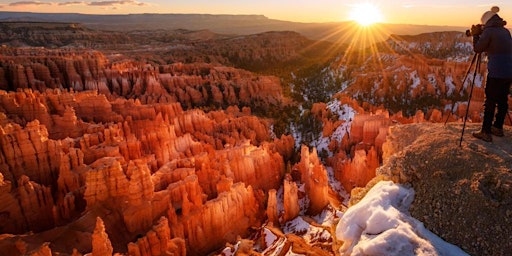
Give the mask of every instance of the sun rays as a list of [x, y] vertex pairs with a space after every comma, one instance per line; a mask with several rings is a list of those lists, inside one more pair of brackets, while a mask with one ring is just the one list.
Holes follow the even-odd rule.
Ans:
[[[406, 44], [404, 44], [400, 36], [391, 36], [390, 25], [379, 23], [363, 26], [360, 22], [351, 21], [340, 23], [334, 27], [319, 40], [316, 44], [327, 41], [332, 42], [331, 47], [324, 50], [327, 56], [337, 56], [335, 60], [330, 61], [330, 67], [334, 70], [339, 70], [346, 74], [338, 74], [351, 83], [357, 83], [354, 79], [371, 79], [365, 82], [377, 85], [378, 84], [389, 87], [401, 86], [397, 84], [392, 84], [392, 71], [396, 64], [396, 57], [404, 54], [419, 63], [425, 62], [417, 54], [413, 54]], [[375, 96], [382, 95], [388, 89], [379, 88]], [[340, 93], [342, 88], [340, 83], [339, 87]], [[349, 91], [343, 91], [346, 93], [352, 93]], [[360, 68], [365, 66], [364, 70]]]
[[353, 5], [352, 9], [349, 15], [349, 19], [355, 21], [360, 25], [366, 27], [383, 21], [384, 18], [379, 8], [375, 5], [371, 3], [360, 3]]
[[321, 39], [310, 47], [312, 47], [323, 42], [333, 42], [330, 48], [324, 50], [327, 56], [337, 56], [336, 60], [330, 62], [331, 67], [360, 67], [366, 63], [367, 70], [361, 70], [362, 73], [373, 74], [380, 73], [375, 77], [380, 77], [384, 80], [388, 74], [391, 63], [384, 60], [386, 56], [395, 54], [396, 51], [410, 53], [406, 54], [421, 63], [423, 60], [417, 59], [417, 55], [411, 53], [407, 46], [401, 43], [400, 37], [392, 36], [390, 30], [393, 30], [393, 25], [382, 23], [385, 19], [378, 5], [368, 2], [347, 6], [347, 22], [342, 22], [323, 35]]

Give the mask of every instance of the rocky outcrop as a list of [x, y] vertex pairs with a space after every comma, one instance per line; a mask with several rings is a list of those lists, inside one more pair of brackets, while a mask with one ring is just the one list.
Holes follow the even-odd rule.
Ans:
[[[415, 192], [414, 201], [410, 209], [411, 215], [424, 223], [425, 227], [441, 237], [445, 241], [459, 246], [470, 255], [506, 255], [512, 248], [510, 241], [511, 230], [506, 227], [511, 226], [510, 210], [512, 190], [512, 176], [510, 172], [512, 147], [510, 135], [512, 131], [509, 126], [505, 126], [505, 137], [493, 137], [493, 143], [489, 143], [473, 138], [470, 134], [481, 129], [479, 124], [467, 124], [462, 144], [459, 146], [462, 124], [450, 124], [445, 127], [441, 124], [423, 124], [398, 125], [393, 127], [384, 146], [384, 165], [378, 169], [378, 173], [398, 182], [410, 184]], [[433, 154], [432, 152], [447, 152]]]

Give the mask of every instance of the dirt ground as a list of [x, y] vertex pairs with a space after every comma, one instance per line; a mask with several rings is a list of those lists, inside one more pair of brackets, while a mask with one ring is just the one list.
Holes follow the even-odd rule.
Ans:
[[378, 169], [378, 173], [391, 177], [395, 180], [412, 185], [415, 191], [415, 199], [410, 210], [411, 215], [423, 222], [427, 228], [448, 242], [456, 245], [471, 255], [511, 255], [512, 246], [512, 127], [505, 127], [505, 137], [493, 137], [492, 144], [471, 137], [471, 133], [480, 130], [480, 124], [467, 124], [461, 146], [459, 146], [462, 128], [462, 124], [424, 124], [401, 125], [393, 126], [384, 150], [393, 154], [385, 153], [384, 165]]

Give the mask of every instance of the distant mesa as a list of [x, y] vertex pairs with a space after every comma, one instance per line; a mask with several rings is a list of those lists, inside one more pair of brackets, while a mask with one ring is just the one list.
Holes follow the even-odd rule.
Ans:
[[[0, 20], [9, 21], [32, 21], [55, 22], [80, 23], [91, 29], [115, 31], [124, 31], [146, 29], [152, 30], [159, 29], [173, 30], [177, 29], [198, 30], [207, 29], [213, 32], [223, 34], [239, 34], [243, 35], [259, 33], [270, 31], [279, 31], [290, 30], [298, 32], [311, 39], [320, 40], [338, 41], [340, 36], [346, 34], [351, 26], [347, 26], [353, 22], [325, 23], [302, 23], [270, 19], [262, 15], [223, 15], [201, 14], [140, 14], [118, 15], [98, 15], [63, 13], [52, 14], [42, 13], [20, 12], [0, 12]], [[390, 34], [417, 34], [438, 31], [459, 31], [463, 32], [467, 28], [444, 26], [410, 25], [389, 24], [381, 24], [382, 30]]]

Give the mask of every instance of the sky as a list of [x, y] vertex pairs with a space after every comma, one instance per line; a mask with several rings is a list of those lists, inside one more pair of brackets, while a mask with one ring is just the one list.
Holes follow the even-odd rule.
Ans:
[[99, 0], [87, 1], [67, 0], [33, 1], [28, 0], [24, 1], [0, 0], [0, 11], [18, 11], [27, 12], [105, 14], [156, 13], [191, 13], [214, 14], [253, 14], [264, 15], [269, 18], [274, 19], [301, 22], [337, 22], [349, 20], [351, 12], [358, 3], [370, 3], [376, 6], [382, 13], [384, 23], [433, 25], [464, 26], [479, 23], [481, 15], [495, 4], [501, 8], [499, 15], [506, 20], [512, 20], [512, 0], [491, 2], [482, 0], [399, 0], [366, 0], [362, 1], [350, 0], [224, 0], [121, 0], [103, 1]]

